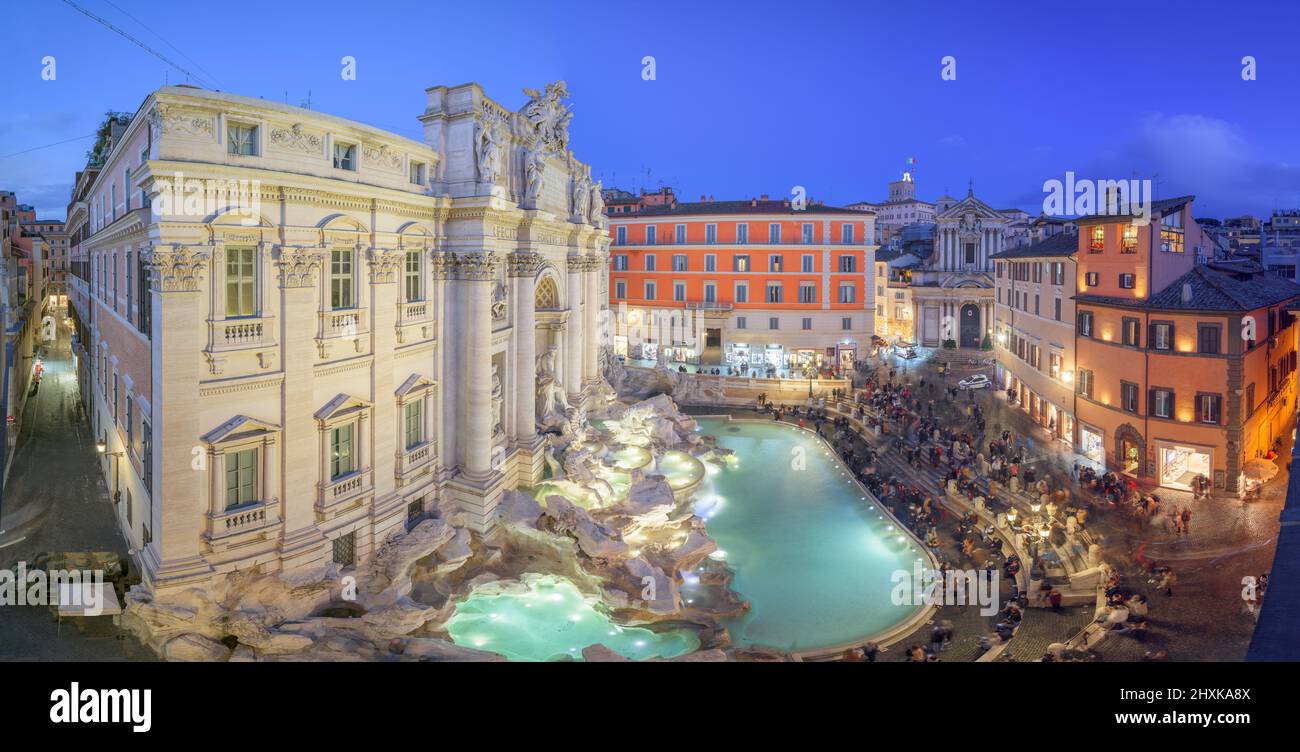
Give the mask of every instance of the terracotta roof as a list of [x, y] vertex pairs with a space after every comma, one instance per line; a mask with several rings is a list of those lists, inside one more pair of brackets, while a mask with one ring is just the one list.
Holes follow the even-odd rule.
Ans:
[[[1195, 195], [1187, 195], [1179, 197], [1151, 202], [1151, 217], [1153, 221], [1159, 217], [1172, 212], [1195, 199]], [[1112, 222], [1132, 218], [1131, 214], [1119, 214], [1113, 215], [1100, 212], [1077, 217], [1073, 221], [1080, 224], [1087, 224], [1103, 222]]]
[[[1253, 265], [1237, 271], [1222, 271], [1222, 264], [1198, 264], [1145, 301], [1109, 296], [1081, 294], [1075, 296], [1076, 301], [1154, 310], [1246, 312], [1272, 305], [1300, 299], [1300, 284], [1261, 272]], [[1190, 296], [1184, 301], [1184, 285], [1190, 286]]]
[[1046, 257], [1069, 257], [1077, 250], [1078, 239], [1075, 234], [1067, 232], [1060, 232], [1036, 243], [1007, 250], [990, 256], [990, 259], [998, 260]]

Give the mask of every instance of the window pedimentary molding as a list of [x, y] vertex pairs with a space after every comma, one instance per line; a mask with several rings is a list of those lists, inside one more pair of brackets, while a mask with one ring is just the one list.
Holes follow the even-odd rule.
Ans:
[[395, 395], [400, 405], [413, 400], [424, 398], [432, 394], [438, 385], [436, 381], [420, 374], [411, 374], [395, 391]]
[[370, 402], [355, 396], [344, 394], [338, 394], [317, 412], [314, 416], [321, 430], [326, 430], [359, 418], [363, 420], [367, 418], [373, 406]]
[[[271, 492], [278, 487], [279, 450], [281, 426], [241, 414], [233, 417], [201, 437], [208, 457], [209, 483], [208, 540], [213, 541], [232, 535], [258, 530], [277, 521], [278, 497]], [[252, 452], [254, 472], [252, 498], [232, 506], [228, 502], [227, 485], [231, 459], [246, 452]]]

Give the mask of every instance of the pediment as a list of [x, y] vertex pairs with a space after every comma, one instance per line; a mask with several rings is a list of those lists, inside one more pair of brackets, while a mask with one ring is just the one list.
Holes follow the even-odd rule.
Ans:
[[340, 419], [363, 412], [371, 407], [371, 403], [358, 397], [341, 393], [332, 399], [315, 414], [316, 419], [323, 422], [328, 422]]
[[233, 417], [200, 438], [205, 442], [214, 445], [240, 441], [280, 431], [280, 426], [241, 414]]
[[419, 374], [413, 374], [395, 391], [395, 395], [400, 398], [419, 393], [437, 386], [437, 382]]

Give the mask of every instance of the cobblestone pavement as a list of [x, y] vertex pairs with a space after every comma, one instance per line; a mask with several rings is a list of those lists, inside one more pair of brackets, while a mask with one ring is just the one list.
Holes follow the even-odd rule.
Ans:
[[[0, 566], [12, 570], [18, 562], [33, 563], [41, 553], [56, 555], [66, 552], [113, 551], [125, 555], [128, 547], [118, 530], [108, 492], [95, 463], [107, 461], [98, 457], [88, 425], [78, 409], [77, 379], [65, 331], [61, 332], [57, 347], [51, 348], [44, 360], [45, 370], [39, 391], [26, 402], [17, 446], [7, 480], [4, 515], [0, 525]], [[133, 639], [124, 639], [109, 616], [56, 620], [53, 609], [46, 606], [0, 606], [0, 660], [150, 660], [155, 656]]]

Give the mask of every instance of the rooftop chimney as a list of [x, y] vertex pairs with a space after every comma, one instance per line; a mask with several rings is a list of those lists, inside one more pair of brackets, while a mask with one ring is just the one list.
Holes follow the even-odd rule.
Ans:
[[751, 207], [755, 207], [757, 204], [757, 199], [753, 198], [751, 198]]
[[761, 194], [760, 199], [761, 200], [765, 201], [769, 200], [769, 195], [767, 194]]
[[715, 200], [713, 195], [711, 193], [709, 196], [709, 203], [713, 203]]
[[702, 194], [700, 196], [700, 202], [704, 204], [707, 200], [707, 199], [706, 195]]

